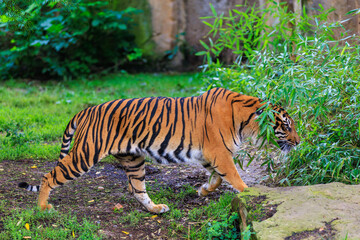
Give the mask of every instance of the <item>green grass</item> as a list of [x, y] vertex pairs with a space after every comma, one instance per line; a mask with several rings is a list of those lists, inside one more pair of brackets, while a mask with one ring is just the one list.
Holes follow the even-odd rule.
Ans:
[[62, 214], [55, 211], [41, 211], [36, 208], [31, 209], [13, 210], [10, 216], [3, 218], [4, 229], [0, 232], [0, 239], [9, 240], [23, 239], [27, 237], [31, 237], [31, 239], [65, 239], [101, 239], [100, 235], [96, 231], [100, 228], [86, 219], [78, 220], [76, 216], [70, 214]]
[[56, 160], [58, 156], [63, 132], [69, 120], [78, 112], [84, 108], [119, 98], [128, 98], [154, 96], [166, 96], [175, 97], [196, 95], [202, 81], [193, 74], [138, 74], [134, 75], [124, 74], [114, 74], [103, 77], [99, 77], [91, 80], [76, 80], [57, 82], [52, 81], [43, 83], [36, 81], [21, 81], [11, 80], [0, 83], [0, 160], [33, 159], [39, 159]]
[[136, 209], [135, 209], [128, 214], [121, 214], [119, 218], [119, 223], [121, 223], [125, 226], [130, 227], [138, 226], [137, 225], [142, 222], [143, 218], [152, 216], [152, 214], [148, 212], [141, 212]]

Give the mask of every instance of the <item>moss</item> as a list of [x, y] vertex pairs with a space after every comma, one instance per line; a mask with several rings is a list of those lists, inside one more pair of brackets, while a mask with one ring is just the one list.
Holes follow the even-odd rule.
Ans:
[[325, 197], [325, 198], [334, 200], [336, 198], [330, 194], [323, 191], [321, 191], [309, 189], [310, 192], [315, 196], [320, 196]]

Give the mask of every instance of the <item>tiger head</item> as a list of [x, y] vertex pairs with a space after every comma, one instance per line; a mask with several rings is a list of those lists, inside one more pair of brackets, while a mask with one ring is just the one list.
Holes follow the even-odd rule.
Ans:
[[[275, 120], [274, 125], [273, 127], [275, 136], [278, 138], [277, 142], [279, 145], [282, 151], [286, 153], [288, 152], [294, 147], [300, 143], [300, 138], [297, 133], [295, 128], [295, 124], [294, 121], [284, 109], [276, 105], [270, 105], [274, 111], [273, 113], [274, 115]], [[255, 111], [255, 114], [259, 116], [263, 111], [262, 109]]]

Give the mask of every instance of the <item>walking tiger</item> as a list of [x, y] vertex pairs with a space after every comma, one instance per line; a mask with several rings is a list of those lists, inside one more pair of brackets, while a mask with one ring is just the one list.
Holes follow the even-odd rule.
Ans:
[[[247, 186], [241, 178], [234, 164], [233, 157], [244, 140], [251, 138], [256, 142], [262, 141], [257, 138], [259, 131], [259, 125], [255, 118], [263, 112], [261, 108], [265, 103], [258, 98], [244, 95], [221, 88], [214, 88], [199, 96], [175, 98], [165, 97], [156, 97], [115, 100], [91, 107], [81, 111], [72, 118], [68, 124], [64, 133], [59, 160], [56, 167], [50, 172], [44, 175], [40, 186], [32, 186], [25, 182], [19, 183], [19, 187], [35, 192], [39, 191], [38, 204], [42, 210], [53, 208], [48, 202], [49, 195], [51, 190], [79, 177], [86, 172], [95, 164], [108, 155], [113, 155], [118, 159], [127, 175], [129, 183], [128, 189], [147, 210], [154, 213], [161, 213], [169, 210], [168, 206], [161, 204], [154, 204], [147, 194], [145, 186], [145, 156], [149, 157], [161, 164], [174, 163], [199, 163], [212, 174], [208, 182], [203, 184], [198, 191], [199, 195], [204, 196], [212, 192], [225, 180], [239, 191], [243, 191]], [[283, 108], [275, 105], [270, 105], [275, 111], [274, 133], [282, 150], [286, 152], [298, 144], [300, 140], [295, 128], [293, 120]], [[70, 143], [75, 133], [74, 144], [70, 151]]]

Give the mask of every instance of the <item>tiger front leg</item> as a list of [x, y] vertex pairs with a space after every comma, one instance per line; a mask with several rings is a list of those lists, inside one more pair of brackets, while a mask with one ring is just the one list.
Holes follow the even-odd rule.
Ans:
[[[226, 150], [223, 151], [217, 150], [217, 152], [216, 149], [211, 153], [215, 153], [209, 155], [211, 156], [207, 158], [211, 164], [211, 166], [220, 177], [224, 180], [228, 182], [232, 185], [232, 187], [241, 192], [243, 192], [245, 188], [249, 188], [241, 178], [238, 172], [234, 162], [231, 154]], [[218, 186], [216, 181], [219, 179], [215, 177], [213, 186]], [[219, 184], [220, 185], [221, 181]]]
[[203, 165], [207, 170], [210, 174], [209, 181], [201, 186], [199, 190], [198, 191], [199, 196], [203, 196], [202, 197], [206, 196], [211, 192], [215, 191], [218, 186], [222, 183], [222, 179], [220, 175], [214, 170], [209, 163], [207, 163]]
[[148, 195], [146, 191], [145, 182], [145, 161], [144, 157], [140, 156], [129, 156], [127, 157], [123, 158], [122, 165], [127, 175], [129, 182], [129, 192], [133, 194], [138, 201], [150, 212], [157, 213], [163, 213], [169, 211], [169, 207], [164, 204], [154, 204]]

